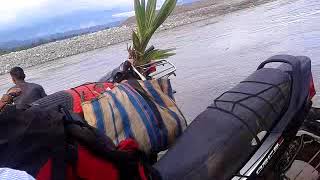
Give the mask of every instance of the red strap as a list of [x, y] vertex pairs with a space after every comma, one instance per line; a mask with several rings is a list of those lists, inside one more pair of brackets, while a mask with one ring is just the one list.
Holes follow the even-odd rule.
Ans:
[[[106, 180], [104, 179], [113, 180], [119, 180], [119, 173], [115, 166], [111, 163], [103, 159], [101, 159], [95, 156], [83, 147], [79, 145], [78, 148], [78, 160], [75, 168], [70, 165], [67, 166], [66, 176], [66, 180], [76, 180], [80, 177], [81, 179], [92, 180]], [[39, 180], [50, 180], [52, 177], [52, 161], [50, 158], [41, 169], [37, 175], [36, 179]]]
[[52, 161], [50, 158], [45, 164], [39, 171], [36, 177], [37, 180], [51, 180], [51, 176], [52, 176], [51, 172], [52, 168]]
[[141, 180], [148, 180], [147, 175], [146, 177], [144, 166], [140, 163], [139, 162], [139, 167], [138, 167]]

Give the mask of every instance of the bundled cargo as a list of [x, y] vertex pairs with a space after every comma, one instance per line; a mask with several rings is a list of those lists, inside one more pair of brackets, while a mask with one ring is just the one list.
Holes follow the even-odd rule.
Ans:
[[138, 143], [140, 148], [147, 153], [157, 153], [166, 149], [173, 144], [187, 126], [185, 118], [177, 106], [173, 98], [173, 93], [169, 79], [160, 79], [156, 80], [147, 80], [143, 81], [139, 80], [130, 80], [115, 85], [115, 87], [111, 90], [106, 91], [97, 98], [83, 103], [82, 106], [84, 113], [85, 120], [92, 126], [105, 133], [117, 145], [123, 140], [130, 138], [135, 139]]

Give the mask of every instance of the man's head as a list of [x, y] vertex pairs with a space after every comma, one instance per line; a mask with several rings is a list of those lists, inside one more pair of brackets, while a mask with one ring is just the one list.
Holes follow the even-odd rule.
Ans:
[[12, 81], [16, 84], [18, 82], [23, 82], [25, 78], [25, 74], [22, 68], [20, 67], [15, 67], [10, 70], [10, 74], [12, 78]]

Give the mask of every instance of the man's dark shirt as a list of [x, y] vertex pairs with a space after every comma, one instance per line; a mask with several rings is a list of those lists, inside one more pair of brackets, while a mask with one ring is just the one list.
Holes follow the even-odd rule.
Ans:
[[27, 105], [29, 105], [35, 101], [44, 97], [47, 96], [42, 86], [39, 85], [34, 83], [23, 82], [19, 82], [13, 87], [11, 88], [20, 88], [21, 90], [21, 94], [13, 99], [14, 104], [16, 104], [17, 108], [21, 107], [22, 108], [26, 106]]

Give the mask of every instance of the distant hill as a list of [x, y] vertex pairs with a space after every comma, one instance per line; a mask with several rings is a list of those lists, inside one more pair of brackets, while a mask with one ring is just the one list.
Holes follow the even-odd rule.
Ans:
[[6, 54], [10, 52], [11, 51], [5, 51], [7, 50], [0, 49], [0, 55]]
[[[212, 0], [178, 0], [178, 4], [174, 10], [172, 14], [173, 15], [178, 14], [184, 12], [193, 10], [205, 7], [212, 5], [216, 3], [216, 1]], [[135, 16], [127, 18], [125, 21], [123, 21], [121, 25], [128, 25], [136, 23]]]
[[119, 26], [121, 23], [121, 21], [116, 21], [118, 22], [114, 22], [104, 25], [99, 25], [81, 29], [69, 31], [62, 33], [58, 33], [41, 37], [25, 40], [14, 40], [6, 42], [1, 42], [0, 45], [0, 55], [6, 54], [7, 53], [26, 49], [38, 46], [42, 44], [70, 38], [81, 35], [88, 34], [104, 30], [113, 27]]

